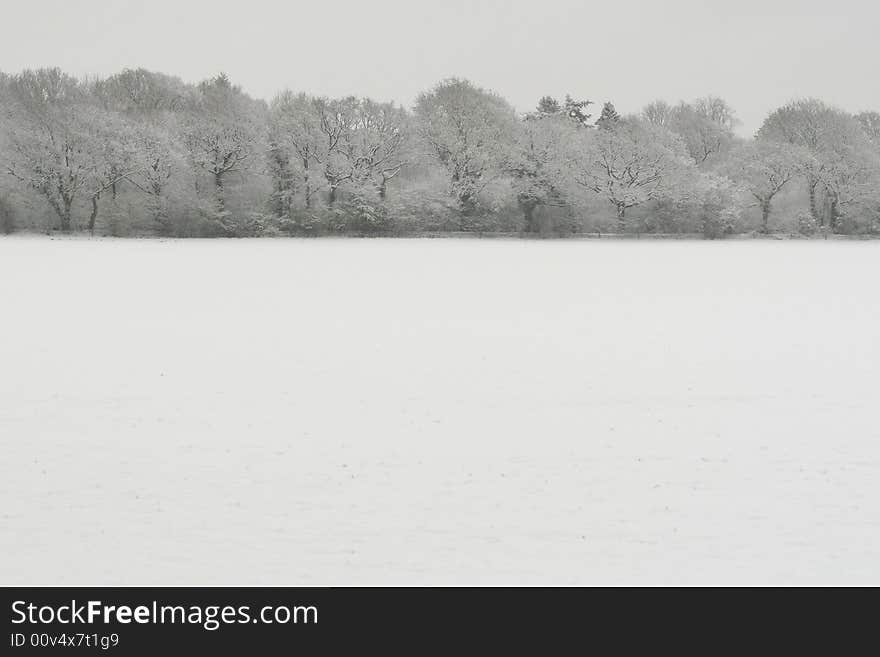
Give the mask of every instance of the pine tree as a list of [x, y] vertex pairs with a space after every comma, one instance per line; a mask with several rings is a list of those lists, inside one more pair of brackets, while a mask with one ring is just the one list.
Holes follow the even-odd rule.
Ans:
[[570, 95], [566, 95], [564, 103], [560, 104], [556, 99], [551, 96], [545, 96], [540, 99], [536, 108], [536, 112], [528, 115], [531, 118], [537, 118], [562, 115], [567, 117], [579, 126], [588, 127], [592, 127], [590, 124], [591, 114], [586, 113], [586, 108], [593, 103], [588, 100], [574, 100]]
[[603, 107], [602, 113], [596, 123], [596, 126], [601, 129], [611, 129], [619, 123], [621, 117], [611, 102], [606, 102]]
[[562, 109], [558, 101], [554, 98], [550, 96], [545, 96], [540, 99], [536, 108], [538, 115], [547, 116], [555, 115], [561, 112]]
[[565, 109], [567, 116], [580, 125], [587, 126], [592, 115], [586, 113], [585, 110], [593, 101], [585, 100], [575, 101], [570, 95], [566, 95], [565, 102]]

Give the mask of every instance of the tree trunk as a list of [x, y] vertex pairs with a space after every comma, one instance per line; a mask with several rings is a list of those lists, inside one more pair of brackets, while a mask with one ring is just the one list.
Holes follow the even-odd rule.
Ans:
[[214, 178], [217, 206], [218, 212], [222, 213], [225, 209], [223, 174], [222, 172], [214, 172]]
[[288, 184], [284, 179], [280, 179], [276, 181], [275, 190], [275, 196], [274, 209], [277, 216], [280, 217], [291, 218], [291, 212], [292, 204], [291, 199], [292, 193]]
[[766, 234], [769, 233], [769, 218], [771, 210], [771, 204], [770, 200], [764, 200], [761, 202], [762, 216], [762, 233]]
[[71, 232], [72, 226], [72, 199], [63, 198], [63, 206], [59, 209], [60, 227], [61, 231], [67, 233]]
[[154, 213], [154, 220], [158, 227], [161, 235], [166, 236], [171, 234], [170, 225], [165, 216], [164, 212], [162, 208], [157, 208]]
[[474, 227], [473, 217], [475, 217], [477, 209], [476, 200], [472, 194], [468, 192], [459, 193], [459, 205], [462, 218], [462, 224], [461, 228], [464, 230], [469, 230]]
[[829, 227], [832, 232], [836, 232], [838, 228], [839, 212], [839, 199], [837, 195], [832, 193], [829, 200]]
[[818, 225], [823, 226], [825, 225], [824, 217], [820, 215], [818, 205], [817, 194], [818, 180], [812, 177], [808, 179], [809, 206], [811, 215], [813, 219]]
[[619, 232], [623, 233], [626, 229], [626, 205], [622, 203], [617, 203], [616, 205], [618, 224], [618, 228]]
[[91, 235], [94, 235], [94, 231], [97, 217], [99, 212], [99, 207], [98, 203], [100, 194], [96, 194], [91, 197], [91, 201], [92, 209], [89, 218], [88, 225], [88, 229]]
[[305, 204], [306, 209], [310, 209], [312, 204], [311, 195], [312, 194], [310, 180], [310, 175], [309, 158], [303, 158], [304, 176]]
[[535, 233], [539, 232], [539, 226], [538, 226], [534, 215], [538, 204], [534, 199], [522, 199], [518, 202], [523, 212], [525, 222], [524, 227], [526, 233]]

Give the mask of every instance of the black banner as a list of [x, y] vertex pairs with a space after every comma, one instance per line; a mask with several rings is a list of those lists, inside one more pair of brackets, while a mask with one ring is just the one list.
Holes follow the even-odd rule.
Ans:
[[[646, 649], [694, 647], [708, 649], [733, 645], [756, 650], [773, 645], [791, 647], [793, 642], [808, 640], [814, 648], [845, 605], [828, 600], [811, 605], [812, 595], [799, 590], [691, 589], [392, 588], [3, 588], [4, 655], [51, 651], [119, 655], [196, 654], [313, 651], [317, 654], [370, 650], [414, 654], [436, 647], [467, 654], [478, 647], [528, 649], [536, 654], [555, 654], [557, 648], [589, 653], [604, 646], [618, 652]], [[854, 639], [858, 630], [871, 628], [869, 607], [861, 607], [861, 611], [847, 617], [847, 627], [828, 644], [840, 649], [842, 639]]]

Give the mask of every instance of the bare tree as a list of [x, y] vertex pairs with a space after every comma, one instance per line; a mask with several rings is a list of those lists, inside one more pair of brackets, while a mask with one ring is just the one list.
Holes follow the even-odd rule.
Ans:
[[674, 108], [665, 101], [659, 100], [648, 104], [643, 110], [641, 116], [646, 122], [659, 127], [669, 127], [671, 123], [674, 112]]

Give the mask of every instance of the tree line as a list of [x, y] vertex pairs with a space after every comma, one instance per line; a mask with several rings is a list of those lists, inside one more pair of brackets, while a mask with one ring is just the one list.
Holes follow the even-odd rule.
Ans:
[[709, 237], [748, 232], [880, 233], [880, 112], [853, 115], [817, 99], [798, 99], [772, 112], [753, 139], [737, 138], [735, 112], [722, 98], [710, 97], [674, 104], [657, 100], [635, 115], [621, 116], [610, 101], [595, 115], [592, 100], [540, 97], [534, 111], [519, 115], [503, 97], [463, 79], [447, 78], [419, 96], [412, 109], [364, 98], [323, 98], [285, 90], [268, 103], [250, 97], [223, 74], [194, 85], [170, 76], [141, 69], [127, 70], [106, 79], [77, 79], [56, 68], [0, 76], [0, 231], [84, 231], [108, 235], [223, 236], [353, 234], [412, 234], [447, 231], [510, 232], [563, 235], [581, 232], [702, 233]]

